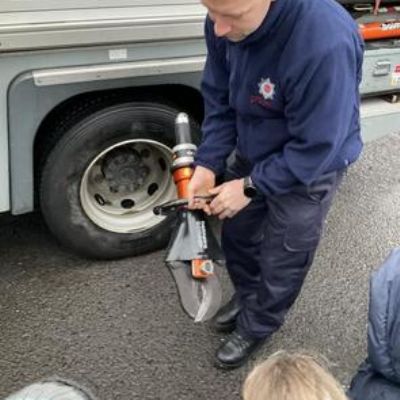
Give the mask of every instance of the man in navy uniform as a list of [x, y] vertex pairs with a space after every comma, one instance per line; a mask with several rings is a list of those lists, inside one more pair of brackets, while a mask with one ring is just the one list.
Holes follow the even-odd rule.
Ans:
[[[196, 156], [196, 168], [190, 184], [190, 208], [201, 208], [223, 220], [222, 241], [228, 271], [236, 292], [229, 303], [220, 310], [214, 320], [215, 329], [231, 333], [216, 353], [217, 365], [226, 368], [239, 367], [274, 332], [282, 325], [285, 315], [297, 297], [313, 259], [321, 234], [323, 223], [344, 170], [359, 157], [362, 149], [359, 120], [359, 90], [363, 53], [363, 43], [356, 24], [344, 8], [333, 0], [201, 0], [208, 10], [205, 28], [208, 55], [202, 82], [202, 91], [205, 103], [205, 117], [202, 128], [203, 137]], [[193, 197], [210, 193], [216, 196], [209, 206]], [[227, 176], [227, 181], [215, 188], [216, 176]], [[235, 149], [235, 162], [226, 168], [227, 159]]]

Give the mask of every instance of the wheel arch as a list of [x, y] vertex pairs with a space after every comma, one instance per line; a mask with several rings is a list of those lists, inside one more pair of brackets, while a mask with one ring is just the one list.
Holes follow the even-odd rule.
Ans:
[[203, 105], [199, 87], [200, 75], [197, 71], [177, 74], [109, 80], [38, 86], [33, 73], [29, 72], [16, 77], [8, 92], [9, 110], [10, 161], [11, 191], [11, 210], [13, 214], [20, 214], [32, 211], [35, 207], [35, 193], [40, 165], [39, 161], [44, 156], [41, 152], [49, 134], [47, 129], [56, 118], [67, 114], [70, 106], [78, 101], [92, 101], [95, 108], [96, 99], [103, 98], [125, 98], [130, 101], [139, 100], [162, 101], [188, 112], [200, 123], [203, 116]]

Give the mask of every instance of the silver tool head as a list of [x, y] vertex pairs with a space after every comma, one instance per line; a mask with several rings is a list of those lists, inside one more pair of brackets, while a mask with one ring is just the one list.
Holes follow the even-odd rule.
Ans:
[[213, 275], [203, 279], [194, 279], [191, 272], [191, 266], [189, 262], [181, 261], [166, 262], [175, 281], [177, 287], [180, 300], [183, 309], [196, 323], [206, 321], [212, 318], [216, 313], [220, 307], [222, 299], [222, 291], [218, 276], [214, 273]]

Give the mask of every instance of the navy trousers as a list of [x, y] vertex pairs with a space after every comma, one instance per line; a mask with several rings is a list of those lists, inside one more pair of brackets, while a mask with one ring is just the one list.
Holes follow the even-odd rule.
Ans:
[[[253, 199], [250, 204], [233, 218], [224, 220], [222, 228], [222, 245], [225, 255], [227, 268], [235, 290], [235, 294], [241, 303], [242, 309], [237, 321], [237, 329], [243, 336], [261, 338], [269, 336], [283, 324], [285, 315], [298, 296], [307, 273], [312, 263], [322, 232], [323, 224], [344, 171], [336, 171], [324, 175], [310, 186], [298, 185], [288, 194], [265, 197], [261, 195]], [[250, 173], [251, 166], [238, 155], [227, 171], [227, 180], [243, 177]]]

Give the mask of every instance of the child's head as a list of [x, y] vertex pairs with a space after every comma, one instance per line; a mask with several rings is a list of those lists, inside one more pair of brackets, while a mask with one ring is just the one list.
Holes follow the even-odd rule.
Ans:
[[311, 356], [302, 354], [291, 354], [284, 351], [280, 351], [271, 356], [271, 357], [253, 369], [246, 379], [244, 386], [243, 395], [244, 400], [348, 400], [341, 386], [335, 379], [316, 359]]

